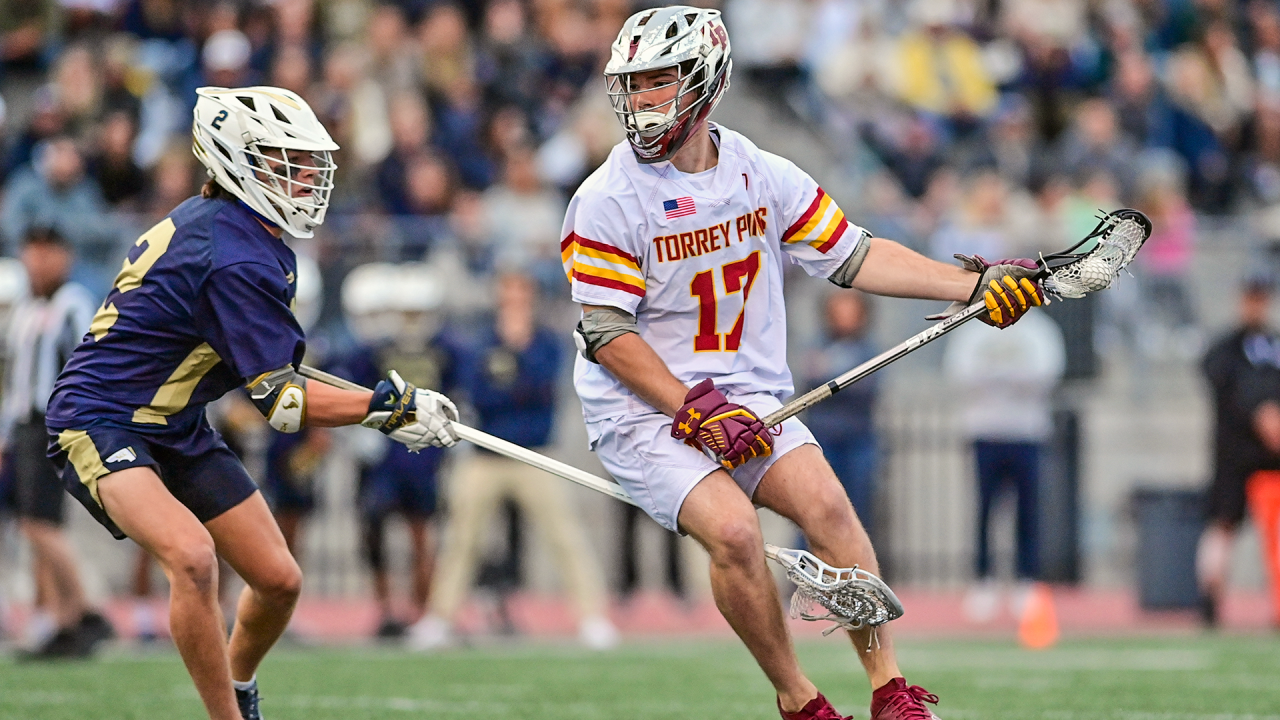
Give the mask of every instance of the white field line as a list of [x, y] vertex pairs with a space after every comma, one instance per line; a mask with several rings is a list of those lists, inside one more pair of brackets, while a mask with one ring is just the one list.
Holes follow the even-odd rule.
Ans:
[[1017, 650], [1005, 651], [980, 651], [969, 653], [925, 651], [902, 651], [903, 664], [916, 669], [944, 671], [980, 668], [984, 671], [997, 670], [1042, 671], [1204, 671], [1214, 668], [1216, 656], [1213, 652], [1187, 649], [1107, 650], [1068, 649], [1035, 653]]

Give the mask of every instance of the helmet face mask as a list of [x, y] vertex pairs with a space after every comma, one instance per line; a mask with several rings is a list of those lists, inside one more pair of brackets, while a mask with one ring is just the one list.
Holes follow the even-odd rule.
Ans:
[[646, 164], [669, 160], [705, 120], [728, 87], [732, 64], [728, 36], [718, 11], [681, 6], [641, 11], [627, 20], [612, 48], [611, 58], [605, 70], [608, 95], [638, 161]]
[[306, 151], [256, 145], [248, 145], [244, 152], [253, 168], [252, 179], [282, 215], [285, 211], [281, 204], [287, 203], [317, 226], [323, 222], [333, 187], [333, 177], [336, 166], [329, 151]]
[[199, 89], [193, 124], [193, 151], [215, 181], [259, 214], [297, 237], [312, 237], [315, 228], [323, 222], [333, 188], [336, 167], [331, 154], [339, 148], [305, 102], [291, 91], [270, 87], [227, 88], [207, 87]]

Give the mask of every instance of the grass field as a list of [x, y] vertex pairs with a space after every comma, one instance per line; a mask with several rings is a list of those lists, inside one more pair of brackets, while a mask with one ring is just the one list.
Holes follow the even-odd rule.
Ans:
[[[389, 718], [465, 718], [658, 720], [665, 719], [763, 720], [777, 718], [771, 692], [745, 650], [728, 640], [633, 643], [602, 656], [567, 646], [529, 645], [453, 651], [427, 657], [378, 648], [305, 650], [281, 648], [270, 657], [260, 672], [267, 720], [363, 720]], [[1280, 720], [1280, 638], [1206, 637], [1072, 641], [1046, 652], [1023, 651], [1009, 643], [986, 641], [900, 642], [900, 653], [909, 678], [943, 697], [937, 713], [945, 720], [1112, 720]], [[97, 662], [56, 665], [22, 665], [0, 660], [0, 719], [111, 720], [205, 717], [181, 664], [174, 652], [140, 654], [118, 649]], [[869, 694], [847, 646], [835, 640], [801, 644], [802, 659], [811, 676], [842, 711], [866, 719]]]

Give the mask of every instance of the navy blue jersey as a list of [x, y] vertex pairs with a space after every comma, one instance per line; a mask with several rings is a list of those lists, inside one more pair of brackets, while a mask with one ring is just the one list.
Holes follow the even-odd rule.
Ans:
[[83, 342], [75, 350], [55, 386], [46, 417], [50, 429], [82, 428], [95, 421], [127, 426], [136, 432], [158, 435], [187, 432], [202, 419], [205, 405], [258, 375], [301, 362], [305, 349], [304, 333], [291, 311], [296, 289], [296, 259], [291, 249], [263, 227], [251, 210], [236, 200], [193, 198], [187, 200], [137, 240]]
[[470, 350], [469, 356], [461, 364], [460, 381], [480, 417], [479, 429], [502, 439], [527, 447], [543, 446], [550, 442], [556, 411], [556, 391], [562, 356], [562, 339], [546, 328], [537, 328], [528, 347], [518, 352], [506, 347], [492, 328], [486, 328]]

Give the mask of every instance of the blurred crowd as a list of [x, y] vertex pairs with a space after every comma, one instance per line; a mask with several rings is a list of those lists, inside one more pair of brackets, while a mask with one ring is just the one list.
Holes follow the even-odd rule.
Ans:
[[[431, 261], [464, 281], [450, 297], [459, 307], [485, 303], [484, 282], [504, 268], [523, 268], [548, 292], [562, 295], [557, 238], [566, 198], [622, 137], [599, 77], [611, 42], [625, 17], [644, 3], [621, 0], [239, 0], [196, 4], [171, 0], [12, 0], [0, 8], [0, 236], [9, 256], [29, 226], [55, 227], [79, 249], [81, 279], [93, 290], [106, 291], [121, 247], [197, 188], [202, 176], [189, 151], [190, 111], [199, 85], [271, 84], [295, 90], [307, 99], [342, 147], [330, 220], [316, 242], [298, 248], [318, 260], [331, 288], [362, 261]], [[1262, 0], [728, 0], [722, 4], [734, 43], [736, 94], [749, 93], [776, 107], [779, 131], [797, 119], [832, 148], [857, 191], [840, 201], [870, 229], [945, 259], [960, 248], [996, 256], [1057, 249], [1090, 229], [1096, 210], [1132, 205], [1152, 215], [1158, 232], [1141, 259], [1143, 301], [1173, 338], [1136, 338], [1158, 352], [1177, 343], [1198, 349], [1195, 312], [1184, 287], [1200, 217], [1280, 207], [1280, 6]], [[325, 304], [322, 326], [339, 321], [336, 296]]]
[[[54, 232], [77, 258], [71, 276], [98, 298], [106, 293], [127, 245], [201, 186], [205, 174], [189, 150], [196, 87], [265, 84], [288, 88], [304, 96], [341, 146], [333, 204], [315, 239], [294, 243], [314, 283], [298, 290], [312, 329], [309, 362], [333, 369], [385, 365], [390, 356], [434, 358], [438, 366], [417, 368], [425, 385], [453, 384], [480, 420], [498, 422], [523, 403], [534, 413], [493, 432], [533, 446], [548, 444], [557, 386], [534, 383], [534, 374], [563, 379], [573, 314], [561, 269], [559, 232], [568, 196], [624, 136], [605, 95], [601, 71], [621, 22], [649, 0], [3, 0], [0, 4], [0, 255], [17, 256], [35, 234]], [[1187, 282], [1199, 227], [1214, 215], [1256, 214], [1263, 239], [1280, 238], [1267, 222], [1280, 203], [1280, 3], [1269, 0], [724, 0], [735, 63], [732, 91], [767, 108], [766, 126], [818, 140], [793, 160], [807, 169], [820, 160], [849, 182], [838, 200], [859, 224], [943, 260], [960, 251], [996, 258], [1059, 250], [1091, 230], [1098, 210], [1134, 206], [1151, 215], [1156, 231], [1134, 267], [1138, 279], [1105, 295], [1099, 340], [1132, 343], [1142, 356], [1198, 355], [1203, 341]], [[313, 501], [288, 480], [308, 486], [330, 448], [327, 436], [318, 433], [258, 448], [261, 473], [280, 478], [272, 499], [292, 542]], [[430, 533], [413, 526], [413, 613], [397, 616], [384, 606], [382, 631], [401, 634], [403, 621], [423, 617], [418, 643], [448, 643], [453, 612], [477, 569], [445, 567], [450, 590], [429, 604]], [[436, 497], [396, 496], [396, 462], [384, 451], [364, 468], [365, 554], [385, 604], [380, 522], [393, 509], [430, 517]], [[876, 466], [875, 444], [846, 430], [873, 426], [874, 387], [825, 419], [850, 497], [870, 497]], [[835, 302], [828, 308], [827, 359], [809, 357], [799, 385], [823, 382], [828, 371], [873, 352], [864, 334], [868, 310]], [[612, 645], [611, 629], [599, 624], [602, 592], [592, 562], [563, 565], [589, 645]], [[512, 481], [485, 456], [493, 482], [482, 499], [450, 497], [451, 506], [472, 503], [468, 523], [449, 540], [474, 555], [475, 534]], [[1069, 346], [1085, 347], [1093, 324], [1059, 319]], [[1069, 359], [1046, 361], [1046, 387], [1081, 370]], [[566, 513], [543, 496], [524, 499], [527, 515]], [[668, 547], [667, 582], [682, 593], [677, 543]], [[398, 290], [360, 277], [391, 277], [374, 262], [400, 265]], [[626, 514], [624, 547], [633, 555], [635, 514]], [[635, 584], [634, 556], [624, 560], [623, 587]], [[228, 432], [253, 415], [229, 411]], [[448, 375], [448, 360], [473, 370]], [[499, 288], [528, 293], [504, 300]], [[534, 329], [551, 324], [550, 341]], [[768, 150], [773, 138], [752, 136]]]

